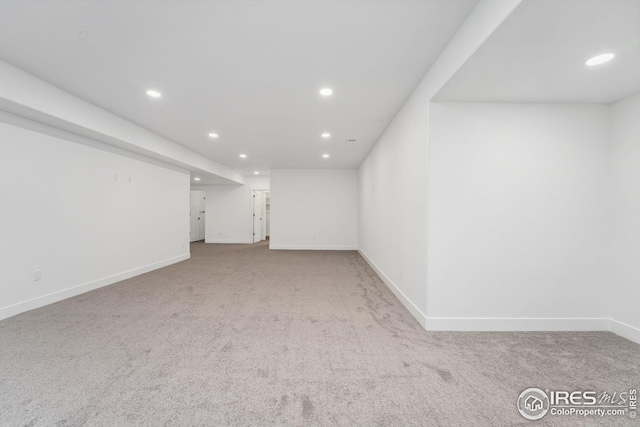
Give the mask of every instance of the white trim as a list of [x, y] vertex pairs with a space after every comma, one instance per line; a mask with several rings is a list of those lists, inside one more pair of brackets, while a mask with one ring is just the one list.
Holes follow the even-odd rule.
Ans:
[[317, 246], [295, 245], [276, 245], [270, 244], [268, 249], [279, 250], [357, 250], [357, 247], [353, 246]]
[[38, 308], [72, 297], [136, 276], [164, 267], [186, 260], [190, 258], [190, 254], [187, 253], [182, 255], [152, 264], [127, 271], [83, 284], [28, 300], [6, 307], [0, 308], [0, 320], [8, 318], [30, 310]]
[[422, 312], [393, 282], [390, 278], [386, 276], [370, 258], [360, 249], [357, 250], [362, 257], [371, 267], [386, 285], [394, 294], [404, 306], [414, 317], [422, 327], [426, 329], [426, 321], [427, 317]]
[[609, 331], [640, 345], [640, 329], [613, 319], [603, 318], [443, 318], [427, 317], [425, 330], [434, 331]]
[[636, 328], [632, 326], [618, 321], [613, 319], [609, 319], [609, 330], [614, 333], [635, 343], [640, 344], [640, 329]]
[[609, 331], [609, 319], [605, 318], [449, 318], [427, 317], [425, 329], [435, 331]]
[[449, 318], [427, 317], [421, 311], [378, 267], [362, 250], [358, 249], [359, 253], [387, 286], [424, 329], [432, 331], [609, 331], [640, 345], [640, 329], [609, 318]]
[[211, 239], [205, 239], [205, 243], [224, 244], [253, 244], [253, 242], [249, 240], [245, 240], [229, 239], [228, 240], [222, 239], [215, 239], [209, 240]]

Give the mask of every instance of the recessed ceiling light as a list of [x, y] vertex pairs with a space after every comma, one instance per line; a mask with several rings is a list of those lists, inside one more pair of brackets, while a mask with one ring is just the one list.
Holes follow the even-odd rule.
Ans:
[[331, 88], [323, 88], [320, 90], [320, 94], [323, 96], [328, 96], [332, 95], [333, 91]]
[[218, 134], [214, 133], [209, 133], [208, 136], [212, 138], [218, 138], [219, 136]]
[[322, 133], [322, 135], [320, 135], [324, 138], [328, 138], [332, 136], [331, 135], [330, 133]]
[[254, 174], [257, 175], [259, 174], [259, 171], [254, 171]]
[[239, 157], [242, 158], [247, 158], [247, 155], [245, 154], [240, 154]]
[[328, 158], [331, 156], [328, 154], [323, 154], [322, 157], [324, 158]]
[[146, 92], [148, 96], [155, 98], [159, 98], [162, 96], [161, 93], [155, 90], [149, 90]]
[[200, 181], [200, 178], [199, 177], [195, 177], [194, 180], [196, 181]]
[[593, 57], [588, 60], [584, 63], [588, 66], [593, 66], [602, 64], [607, 62], [614, 58], [615, 54], [613, 53], [605, 53]]

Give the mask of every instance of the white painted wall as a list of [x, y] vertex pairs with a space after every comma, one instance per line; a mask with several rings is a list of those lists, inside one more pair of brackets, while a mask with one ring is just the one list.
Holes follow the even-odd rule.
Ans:
[[358, 172], [354, 169], [315, 169], [295, 170], [280, 169], [271, 171], [270, 249], [353, 250], [357, 248], [358, 186]]
[[426, 327], [427, 289], [427, 270], [428, 174], [429, 102], [467, 60], [517, 7], [522, 0], [481, 0], [471, 13], [363, 161], [359, 168], [359, 235], [358, 246], [360, 252], [400, 300], [422, 325]]
[[[56, 301], [188, 258], [189, 254], [189, 174], [137, 160], [4, 123], [0, 123], [0, 228], [0, 256], [2, 267], [0, 271], [0, 319]], [[34, 270], [42, 270], [42, 280], [33, 282]]]
[[270, 176], [245, 176], [244, 179], [245, 185], [249, 186], [250, 190], [255, 191], [253, 190], [260, 191], [270, 191]]
[[607, 294], [611, 299], [610, 314], [613, 321], [612, 330], [640, 344], [640, 118], [640, 94], [612, 104], [611, 119], [611, 140], [612, 146], [611, 171], [611, 280], [607, 284]]
[[266, 176], [248, 176], [244, 178], [245, 185], [206, 185], [206, 206], [205, 243], [244, 243], [248, 244], [253, 242], [253, 205], [252, 190], [270, 190], [270, 178]]
[[[607, 106], [602, 105], [444, 103], [430, 105], [430, 205], [428, 273], [428, 321], [434, 329], [565, 329], [606, 329], [606, 322], [554, 319], [603, 319], [607, 317], [604, 257], [607, 240], [609, 127]], [[545, 320], [534, 324], [523, 320], [527, 318]]]
[[419, 90], [410, 98], [360, 166], [359, 171], [359, 199], [358, 246], [360, 252], [412, 313], [423, 325], [426, 311], [427, 269], [427, 206], [428, 184], [428, 120], [429, 104], [423, 91]]
[[252, 243], [252, 194], [248, 185], [211, 185], [206, 187], [206, 206], [205, 243]]

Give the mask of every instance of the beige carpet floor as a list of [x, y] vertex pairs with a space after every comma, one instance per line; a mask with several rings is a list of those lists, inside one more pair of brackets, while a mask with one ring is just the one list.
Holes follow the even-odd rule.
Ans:
[[311, 425], [372, 426], [639, 425], [626, 417], [591, 418], [547, 416], [539, 421], [526, 421], [516, 410], [519, 392], [530, 387], [569, 390], [587, 389], [621, 391], [640, 387], [640, 346], [607, 332], [517, 333], [461, 333], [424, 331], [356, 252], [312, 251], [269, 251], [266, 245], [209, 245], [195, 243], [190, 260], [57, 303], [0, 322], [0, 426], [210, 426]]

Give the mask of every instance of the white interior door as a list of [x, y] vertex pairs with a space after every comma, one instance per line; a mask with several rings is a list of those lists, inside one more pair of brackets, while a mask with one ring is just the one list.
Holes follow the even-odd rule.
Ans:
[[261, 196], [261, 240], [266, 240], [267, 232], [267, 193], [262, 191]]
[[265, 238], [270, 236], [270, 192], [265, 192], [265, 202], [266, 209], [264, 214], [265, 222], [264, 220], [265, 230]]
[[198, 240], [205, 240], [205, 215], [206, 195], [206, 191], [200, 189], [198, 199], [199, 203], [198, 214], [198, 227], [197, 232]]
[[253, 195], [253, 241], [254, 243], [258, 242], [262, 240], [262, 235], [263, 197], [263, 192], [254, 192]]
[[191, 197], [190, 220], [190, 241], [192, 242], [202, 240], [205, 238], [205, 206], [206, 192], [203, 190], [191, 190]]

